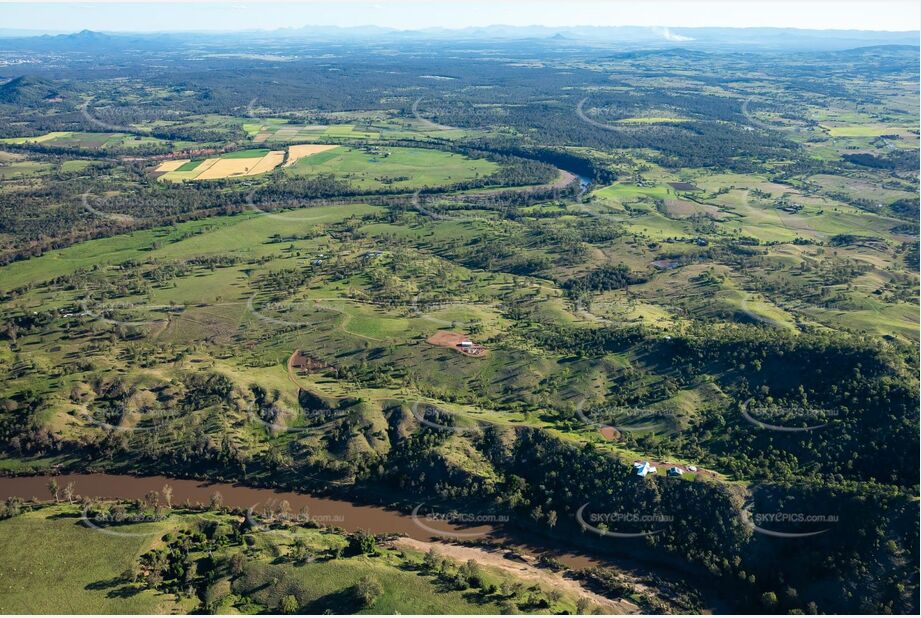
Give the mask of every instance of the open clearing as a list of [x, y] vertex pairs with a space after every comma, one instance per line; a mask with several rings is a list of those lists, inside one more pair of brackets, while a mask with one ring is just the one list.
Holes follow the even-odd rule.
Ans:
[[446, 331], [439, 331], [428, 337], [427, 342], [433, 345], [449, 348], [457, 351], [467, 356], [482, 357], [486, 356], [487, 352], [483, 346], [475, 344], [467, 346], [461, 346], [461, 342], [470, 341], [469, 337], [463, 334]]
[[[284, 119], [269, 118], [256, 122], [244, 123], [243, 127], [255, 144], [303, 142], [320, 142], [331, 139], [348, 140], [410, 139], [423, 135], [453, 140], [475, 132], [469, 129], [449, 128], [441, 127], [423, 119], [401, 117], [397, 118], [376, 117], [372, 118], [366, 116], [362, 119], [353, 114], [345, 114], [337, 115], [335, 124], [291, 124]], [[350, 118], [357, 122], [341, 122]]]
[[654, 116], [650, 116], [648, 117], [637, 117], [625, 118], [615, 121], [620, 124], [649, 124], [672, 123], [686, 122], [689, 119], [680, 117]]
[[380, 132], [369, 127], [350, 124], [320, 125], [290, 125], [271, 122], [265, 122], [264, 124], [248, 123], [244, 125], [244, 129], [252, 136], [254, 143], [277, 142], [285, 142], [328, 138], [332, 137], [350, 139], [376, 139], [380, 138]]
[[472, 159], [460, 154], [430, 149], [403, 147], [371, 147], [340, 147], [299, 159], [296, 163], [285, 169], [286, 174], [305, 176], [331, 174], [361, 190], [373, 190], [385, 188], [400, 189], [415, 189], [456, 184], [488, 176], [498, 170], [499, 164], [483, 159]]
[[833, 137], [875, 137], [883, 135], [898, 135], [904, 132], [902, 128], [876, 124], [870, 125], [833, 125], [830, 123], [824, 123], [819, 125]]
[[243, 176], [256, 174], [256, 168], [265, 169], [265, 166], [260, 166], [262, 159], [251, 159], [235, 158], [227, 159], [223, 158], [217, 160], [210, 168], [202, 172], [195, 177], [195, 180], [203, 180], [220, 179], [235, 176]]
[[40, 143], [72, 135], [72, 132], [51, 132], [40, 136], [28, 137], [17, 137], [0, 139], [0, 143], [13, 144]]
[[[183, 611], [171, 595], [145, 590], [135, 590], [128, 586], [116, 586], [122, 573], [130, 567], [136, 556], [146, 551], [167, 526], [159, 522], [124, 525], [121, 529], [127, 536], [102, 535], [81, 524], [77, 516], [64, 515], [57, 509], [45, 509], [0, 522], [0, 570], [4, 575], [4, 585], [0, 597], [0, 613], [174, 613]], [[103, 585], [109, 582], [117, 582], [111, 587]], [[50, 594], [40, 594], [36, 591], [46, 591]]]
[[282, 151], [271, 151], [255, 164], [255, 166], [250, 170], [249, 175], [254, 175], [264, 173], [273, 170], [284, 161], [285, 153]]

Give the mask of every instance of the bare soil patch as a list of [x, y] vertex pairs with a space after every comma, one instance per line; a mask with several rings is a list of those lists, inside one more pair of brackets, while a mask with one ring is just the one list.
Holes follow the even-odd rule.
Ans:
[[610, 614], [636, 614], [640, 612], [640, 608], [628, 600], [612, 600], [589, 590], [579, 581], [566, 576], [566, 572], [558, 573], [536, 567], [526, 563], [505, 558], [501, 550], [465, 546], [436, 542], [426, 542], [408, 538], [401, 538], [393, 542], [397, 546], [401, 546], [415, 551], [426, 552], [431, 549], [458, 562], [465, 562], [471, 559], [484, 566], [500, 569], [518, 578], [539, 583], [546, 589], [558, 589], [577, 597], [584, 597]]
[[677, 199], [679, 200], [666, 200], [665, 205], [668, 216], [678, 219], [682, 219], [697, 215], [703, 215], [718, 219], [722, 219], [719, 209], [710, 205], [700, 204], [690, 201]]
[[[427, 339], [427, 342], [433, 345], [452, 349], [467, 356], [479, 357], [483, 357], [487, 355], [486, 347], [472, 342], [467, 335], [448, 331], [438, 331]], [[470, 341], [474, 345], [466, 346], [461, 346], [461, 342]]]
[[330, 366], [324, 362], [309, 355], [301, 350], [296, 350], [289, 359], [289, 368], [292, 370], [303, 371], [309, 373], [315, 373], [326, 369]]
[[599, 428], [599, 432], [605, 439], [610, 440], [617, 440], [620, 436], [620, 432], [616, 428], [609, 426], [606, 426]]

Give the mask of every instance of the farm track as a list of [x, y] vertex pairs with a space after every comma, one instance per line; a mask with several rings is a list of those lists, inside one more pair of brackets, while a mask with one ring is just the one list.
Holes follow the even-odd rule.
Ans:
[[508, 559], [503, 556], [501, 550], [493, 550], [477, 547], [470, 547], [435, 541], [427, 542], [405, 537], [394, 541], [395, 546], [426, 553], [431, 549], [454, 560], [461, 562], [472, 560], [481, 565], [501, 570], [517, 578], [537, 583], [550, 589], [561, 590], [569, 594], [585, 598], [602, 608], [608, 613], [617, 615], [640, 614], [640, 608], [632, 602], [623, 599], [613, 600], [589, 590], [579, 581], [562, 574], [535, 567], [529, 564]]
[[454, 127], [445, 125], [441, 125], [423, 117], [419, 114], [418, 109], [420, 103], [424, 97], [420, 97], [415, 100], [412, 106], [411, 111], [414, 117], [428, 126], [432, 130], [458, 130], [458, 127]]

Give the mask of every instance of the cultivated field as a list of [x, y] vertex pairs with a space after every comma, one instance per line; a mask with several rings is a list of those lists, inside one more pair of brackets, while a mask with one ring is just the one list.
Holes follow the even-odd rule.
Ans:
[[339, 147], [334, 145], [312, 144], [291, 145], [286, 151], [280, 150], [254, 149], [230, 152], [217, 157], [202, 159], [181, 159], [164, 161], [154, 169], [159, 179], [167, 181], [209, 180], [255, 176], [269, 172], [281, 166], [286, 168], [295, 165], [298, 161]]
[[285, 155], [284, 151], [272, 151], [261, 149], [232, 152], [218, 157], [201, 160], [191, 160], [187, 159], [166, 161], [158, 165], [155, 171], [161, 180], [171, 181], [208, 180], [253, 176], [271, 171], [280, 165], [284, 159]]
[[284, 168], [294, 165], [299, 159], [309, 157], [309, 156], [337, 148], [335, 145], [311, 144], [303, 144], [299, 145], [293, 145], [288, 148], [287, 159], [284, 164]]

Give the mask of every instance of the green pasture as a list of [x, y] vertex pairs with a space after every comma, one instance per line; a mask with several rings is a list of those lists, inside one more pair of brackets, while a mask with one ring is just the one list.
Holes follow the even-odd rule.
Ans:
[[0, 139], [0, 143], [17, 144], [21, 145], [32, 143], [55, 147], [68, 148], [77, 148], [87, 150], [104, 150], [117, 147], [129, 148], [172, 143], [167, 140], [154, 137], [137, 135], [121, 132], [97, 132], [57, 131], [34, 137], [21, 137]]
[[118, 583], [122, 573], [171, 526], [166, 523], [138, 523], [118, 527], [120, 532], [145, 536], [113, 536], [90, 529], [80, 523], [78, 509], [71, 507], [43, 509], [0, 522], [0, 612], [7, 614], [27, 613], [38, 614], [145, 614], [174, 613], [183, 609], [173, 596], [146, 590], [133, 590], [132, 586]]
[[218, 158], [227, 159], [261, 158], [269, 153], [269, 149], [262, 148], [264, 149], [249, 149], [224, 153]]
[[462, 155], [437, 150], [395, 147], [386, 147], [370, 149], [342, 147], [300, 159], [292, 166], [285, 168], [287, 174], [306, 176], [331, 174], [361, 189], [395, 188], [412, 190], [421, 188], [448, 185], [487, 176], [499, 169], [497, 164], [486, 160], [470, 159]]

